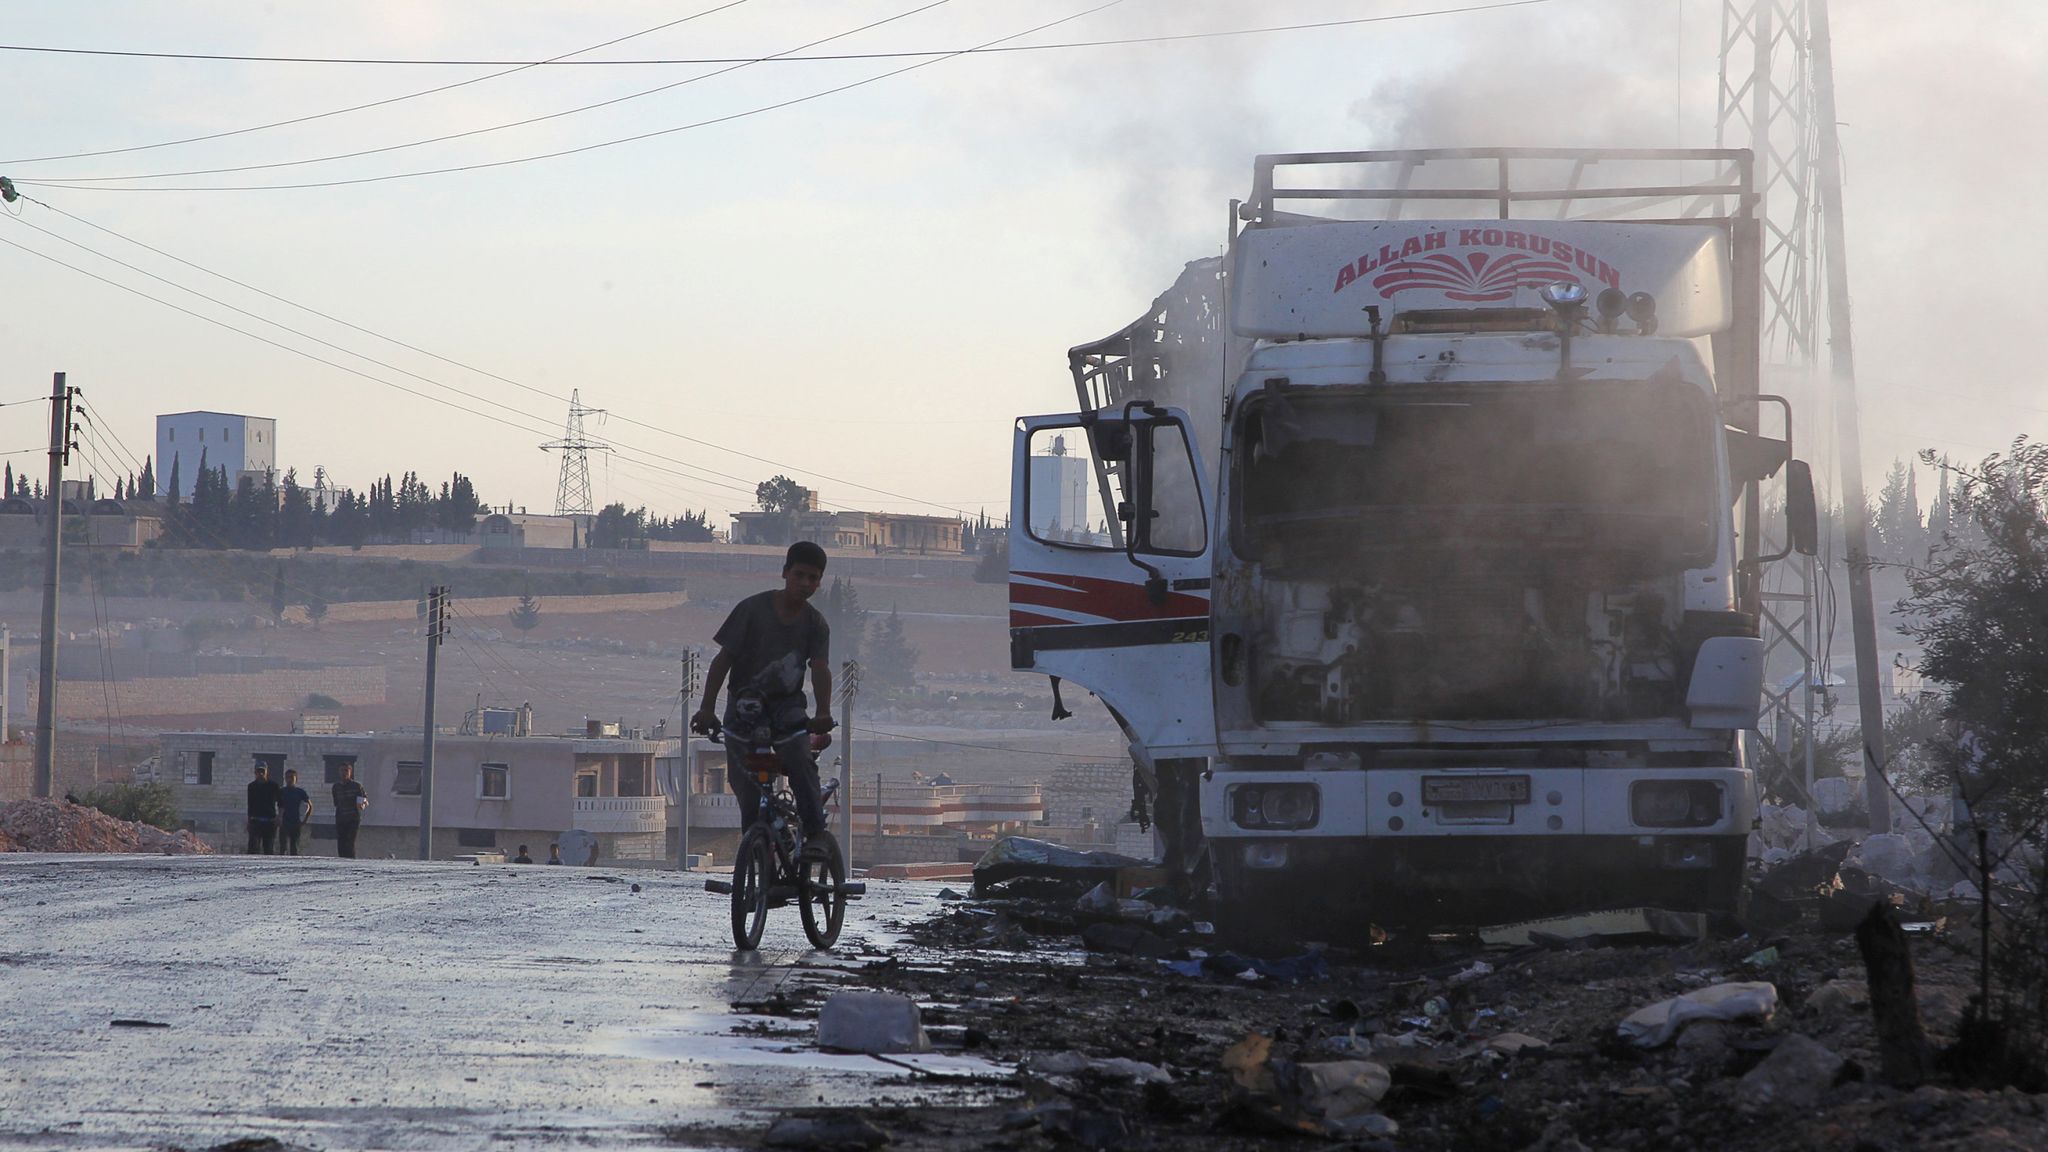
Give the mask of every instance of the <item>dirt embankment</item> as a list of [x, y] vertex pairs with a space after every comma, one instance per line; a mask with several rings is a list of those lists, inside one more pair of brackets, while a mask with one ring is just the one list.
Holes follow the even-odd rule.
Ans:
[[0, 804], [0, 851], [87, 853], [158, 853], [168, 855], [208, 854], [213, 850], [188, 831], [170, 833], [141, 822], [122, 821], [91, 807], [61, 801], [34, 799]]

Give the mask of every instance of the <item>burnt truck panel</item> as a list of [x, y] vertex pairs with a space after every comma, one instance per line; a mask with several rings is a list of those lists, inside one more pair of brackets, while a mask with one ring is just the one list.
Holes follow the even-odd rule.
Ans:
[[[1082, 412], [1020, 422], [1012, 519], [1013, 663], [1077, 682], [1102, 698], [1125, 729], [1140, 776], [1177, 814], [1164, 831], [1170, 863], [1192, 884], [1214, 881], [1219, 920], [1281, 931], [1312, 923], [1473, 922], [1499, 913], [1641, 901], [1710, 911], [1732, 908], [1755, 802], [1737, 735], [1754, 724], [1762, 679], [1754, 600], [1756, 483], [1789, 458], [1789, 445], [1756, 434], [1753, 245], [1745, 152], [1683, 153], [1721, 164], [1687, 220], [1505, 220], [1517, 203], [1618, 198], [1581, 178], [1605, 153], [1481, 151], [1264, 157], [1226, 257], [1194, 263], [1135, 325], [1069, 353]], [[1397, 200], [1417, 168], [1478, 160], [1500, 185], [1470, 191], [1502, 220], [1360, 220], [1350, 200]], [[1032, 489], [1055, 472], [1093, 489], [1092, 552], [1031, 526]], [[1042, 611], [1079, 580], [1147, 625], [1107, 646], [1082, 646], [1100, 616]], [[1573, 161], [1569, 187], [1536, 194], [1507, 185], [1514, 163]], [[1079, 430], [1087, 464], [1041, 461], [1031, 439], [1062, 420]], [[1314, 166], [1368, 165], [1385, 156], [1411, 167], [1397, 180], [1339, 180]], [[1187, 544], [1193, 505], [1207, 520], [1198, 551], [1147, 545], [1161, 535]], [[1280, 206], [1321, 196], [1345, 201], [1327, 218]], [[1455, 207], [1455, 179], [1427, 199], [1432, 216]], [[1281, 176], [1306, 164], [1312, 176], [1292, 193]], [[1626, 167], [1649, 154], [1608, 155]]]

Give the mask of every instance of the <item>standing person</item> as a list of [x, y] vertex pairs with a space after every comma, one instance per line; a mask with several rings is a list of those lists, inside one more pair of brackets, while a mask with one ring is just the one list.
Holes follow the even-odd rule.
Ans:
[[246, 853], [251, 854], [274, 854], [280, 794], [279, 785], [268, 777], [267, 765], [259, 762], [253, 768], [254, 777], [247, 788], [247, 836]]
[[[720, 649], [708, 668], [702, 705], [691, 721], [693, 731], [707, 733], [718, 724], [713, 706], [730, 673], [733, 692], [728, 693], [725, 726], [731, 726], [734, 697], [751, 692], [761, 696], [772, 732], [792, 734], [776, 743], [807, 838], [825, 830], [817, 771], [808, 740], [795, 738], [800, 732], [825, 733], [835, 725], [830, 712], [832, 681], [829, 659], [829, 624], [809, 602], [821, 583], [828, 558], [816, 542], [799, 541], [788, 548], [783, 569], [784, 587], [750, 596], [736, 604], [714, 638]], [[754, 820], [759, 804], [759, 787], [744, 761], [745, 750], [735, 741], [727, 741], [728, 779], [743, 816], [742, 834]], [[803, 683], [808, 667], [817, 713], [806, 722]]]
[[298, 856], [301, 829], [310, 819], [312, 806], [309, 794], [299, 784], [299, 773], [293, 769], [286, 769], [284, 776], [284, 786], [279, 793], [280, 832], [281, 836], [280, 847], [283, 854]]
[[533, 864], [534, 861], [530, 855], [527, 846], [522, 844], [518, 848], [518, 853], [512, 861], [515, 864]]
[[559, 843], [551, 843], [549, 850], [550, 855], [546, 863], [549, 865], [562, 865], [565, 863], [561, 856]]
[[356, 859], [356, 842], [362, 814], [368, 803], [367, 794], [362, 784], [354, 779], [354, 764], [346, 762], [339, 767], [340, 778], [332, 787], [338, 858]]

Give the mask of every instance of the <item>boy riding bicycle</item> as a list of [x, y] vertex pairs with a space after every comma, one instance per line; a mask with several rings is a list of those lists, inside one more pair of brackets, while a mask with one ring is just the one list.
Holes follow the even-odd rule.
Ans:
[[[743, 694], [759, 695], [777, 738], [775, 746], [787, 775], [806, 838], [825, 830], [819, 783], [808, 734], [828, 732], [835, 725], [831, 713], [832, 676], [829, 661], [829, 626], [821, 613], [808, 602], [819, 588], [828, 558], [818, 544], [802, 540], [789, 548], [783, 569], [784, 587], [751, 596], [736, 604], [714, 638], [720, 648], [707, 670], [703, 701], [690, 726], [699, 735], [733, 723], [733, 701]], [[759, 804], [758, 786], [738, 742], [727, 741], [728, 780], [742, 813], [742, 835], [754, 820]], [[807, 667], [817, 705], [816, 715], [806, 720], [802, 678]], [[729, 677], [732, 685], [722, 726], [714, 709], [719, 694]]]

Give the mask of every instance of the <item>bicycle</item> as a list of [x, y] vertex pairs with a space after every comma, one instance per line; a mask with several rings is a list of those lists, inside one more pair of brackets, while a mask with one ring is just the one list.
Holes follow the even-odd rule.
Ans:
[[[755, 817], [738, 846], [731, 882], [707, 881], [706, 891], [730, 894], [733, 937], [737, 948], [744, 951], [758, 947], [769, 910], [796, 900], [806, 936], [815, 948], [830, 949], [840, 935], [847, 899], [863, 896], [865, 884], [846, 881], [840, 848], [829, 830], [805, 837], [793, 798], [781, 781], [785, 776], [778, 745], [808, 734], [801, 731], [776, 739], [757, 701], [742, 699], [734, 703], [735, 724], [745, 723], [744, 763], [754, 773], [760, 797]], [[809, 734], [812, 762], [831, 742], [828, 733]], [[705, 736], [721, 747], [735, 735], [715, 725]], [[821, 788], [820, 809], [832, 799], [839, 783], [835, 778]]]

